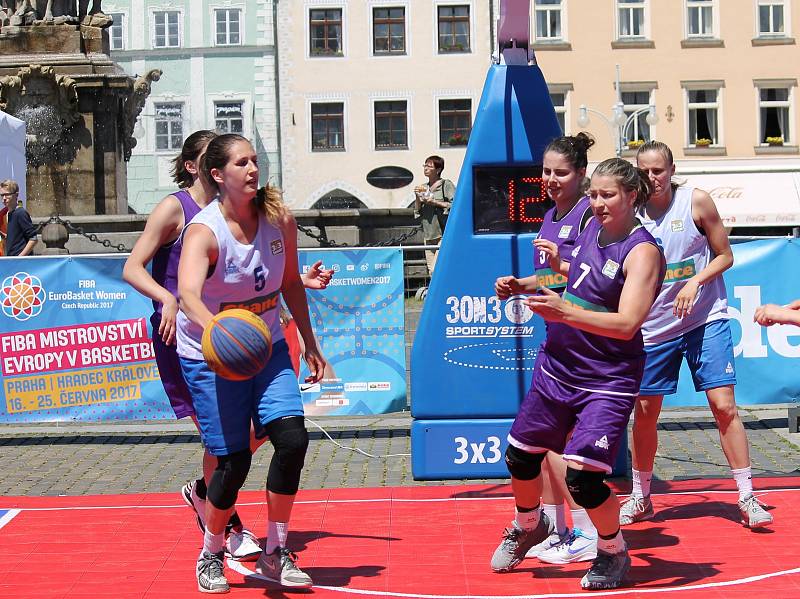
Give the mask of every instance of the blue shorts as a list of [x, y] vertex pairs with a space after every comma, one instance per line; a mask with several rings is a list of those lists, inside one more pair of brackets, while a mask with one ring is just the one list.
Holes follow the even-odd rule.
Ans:
[[191, 392], [203, 444], [211, 455], [224, 456], [250, 448], [250, 428], [252, 423], [259, 438], [264, 436], [264, 426], [275, 419], [287, 416], [303, 416], [304, 412], [297, 379], [292, 366], [286, 342], [282, 340], [274, 344], [272, 356], [266, 367], [253, 378], [242, 381], [231, 381], [217, 376], [208, 366], [205, 361], [180, 358], [183, 375]]
[[645, 370], [639, 394], [643, 396], [676, 394], [678, 379], [682, 359], [685, 357], [693, 379], [695, 390], [699, 392], [724, 386], [736, 384], [734, 356], [730, 326], [728, 319], [720, 319], [700, 326], [685, 333], [674, 339], [658, 344], [645, 346], [646, 357]]

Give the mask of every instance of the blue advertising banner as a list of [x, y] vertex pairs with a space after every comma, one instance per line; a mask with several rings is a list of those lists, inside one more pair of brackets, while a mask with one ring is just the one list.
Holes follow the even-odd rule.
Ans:
[[158, 376], [146, 317], [152, 310], [151, 303], [122, 281], [123, 259], [110, 257], [4, 258], [0, 260], [0, 364], [0, 422], [11, 423], [53, 421], [174, 418]]
[[403, 259], [402, 249], [375, 249], [321, 250], [301, 251], [299, 257], [300, 269], [304, 272], [319, 259], [336, 273], [327, 290], [307, 292], [312, 323], [329, 367], [321, 384], [309, 385], [302, 382], [308, 373], [304, 364], [299, 377], [306, 415], [376, 414], [402, 410], [406, 407], [406, 379]]
[[[768, 303], [783, 305], [800, 297], [800, 240], [785, 238], [754, 241], [733, 245], [734, 265], [724, 276], [726, 284], [733, 341], [737, 382], [735, 390], [737, 403], [741, 405], [794, 402], [800, 400], [800, 379], [797, 375], [797, 359], [800, 355], [800, 327], [790, 325], [760, 326], [753, 319], [756, 307]], [[665, 406], [707, 406], [706, 394], [695, 392], [690, 373], [684, 363], [681, 373], [677, 394], [665, 397]]]

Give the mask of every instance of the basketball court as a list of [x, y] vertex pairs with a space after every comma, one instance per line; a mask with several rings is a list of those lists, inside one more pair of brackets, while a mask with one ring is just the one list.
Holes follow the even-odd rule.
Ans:
[[[488, 567], [491, 555], [513, 513], [509, 487], [482, 485], [300, 491], [288, 543], [300, 555], [299, 565], [313, 577], [316, 587], [303, 591], [284, 590], [253, 573], [254, 563], [226, 562], [232, 597], [284, 597], [289, 596], [442, 598], [578, 597], [588, 595], [578, 587], [587, 563], [558, 566], [527, 559], [513, 573], [493, 574]], [[202, 540], [192, 514], [176, 494], [0, 498], [0, 540], [4, 549], [0, 582], [0, 598], [168, 598], [199, 597], [192, 569]], [[628, 597], [800, 597], [800, 538], [794, 534], [800, 526], [800, 478], [758, 479], [757, 497], [773, 508], [776, 524], [771, 531], [753, 532], [741, 527], [735, 503], [737, 496], [731, 480], [699, 480], [656, 485], [654, 489], [655, 519], [625, 529], [632, 556], [631, 586], [597, 595]], [[243, 519], [255, 532], [265, 531], [266, 509], [260, 492], [242, 492], [239, 505]]]

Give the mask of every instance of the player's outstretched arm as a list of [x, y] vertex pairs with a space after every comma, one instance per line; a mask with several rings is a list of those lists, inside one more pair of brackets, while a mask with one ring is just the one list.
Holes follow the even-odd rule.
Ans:
[[800, 325], [800, 313], [797, 309], [786, 306], [780, 306], [773, 304], [767, 304], [757, 308], [754, 314], [754, 321], [763, 326], [771, 326], [777, 324], [787, 324]]

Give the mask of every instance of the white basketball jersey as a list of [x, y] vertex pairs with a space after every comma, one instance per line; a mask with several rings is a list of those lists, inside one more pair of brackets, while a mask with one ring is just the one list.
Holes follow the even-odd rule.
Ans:
[[720, 319], [727, 319], [727, 296], [722, 275], [700, 287], [691, 314], [678, 318], [673, 315], [673, 301], [683, 287], [685, 281], [704, 269], [714, 257], [706, 237], [697, 227], [692, 216], [692, 187], [679, 187], [674, 191], [672, 203], [666, 213], [657, 220], [649, 219], [643, 209], [638, 217], [663, 250], [667, 262], [665, 280], [642, 328], [644, 343], [649, 345], [665, 342], [706, 323]]
[[[260, 316], [270, 330], [273, 343], [284, 338], [279, 318], [281, 299], [280, 289], [285, 265], [284, 241], [280, 229], [269, 223], [264, 215], [259, 212], [258, 230], [252, 244], [242, 244], [234, 238], [223, 216], [219, 202], [215, 200], [194, 217], [184, 231], [190, 226], [205, 225], [212, 231], [216, 238], [219, 250], [216, 264], [203, 285], [202, 301], [212, 314], [235, 308], [246, 309]], [[203, 359], [201, 348], [202, 328], [188, 319], [180, 310], [177, 316], [177, 352], [181, 357], [199, 360]]]

